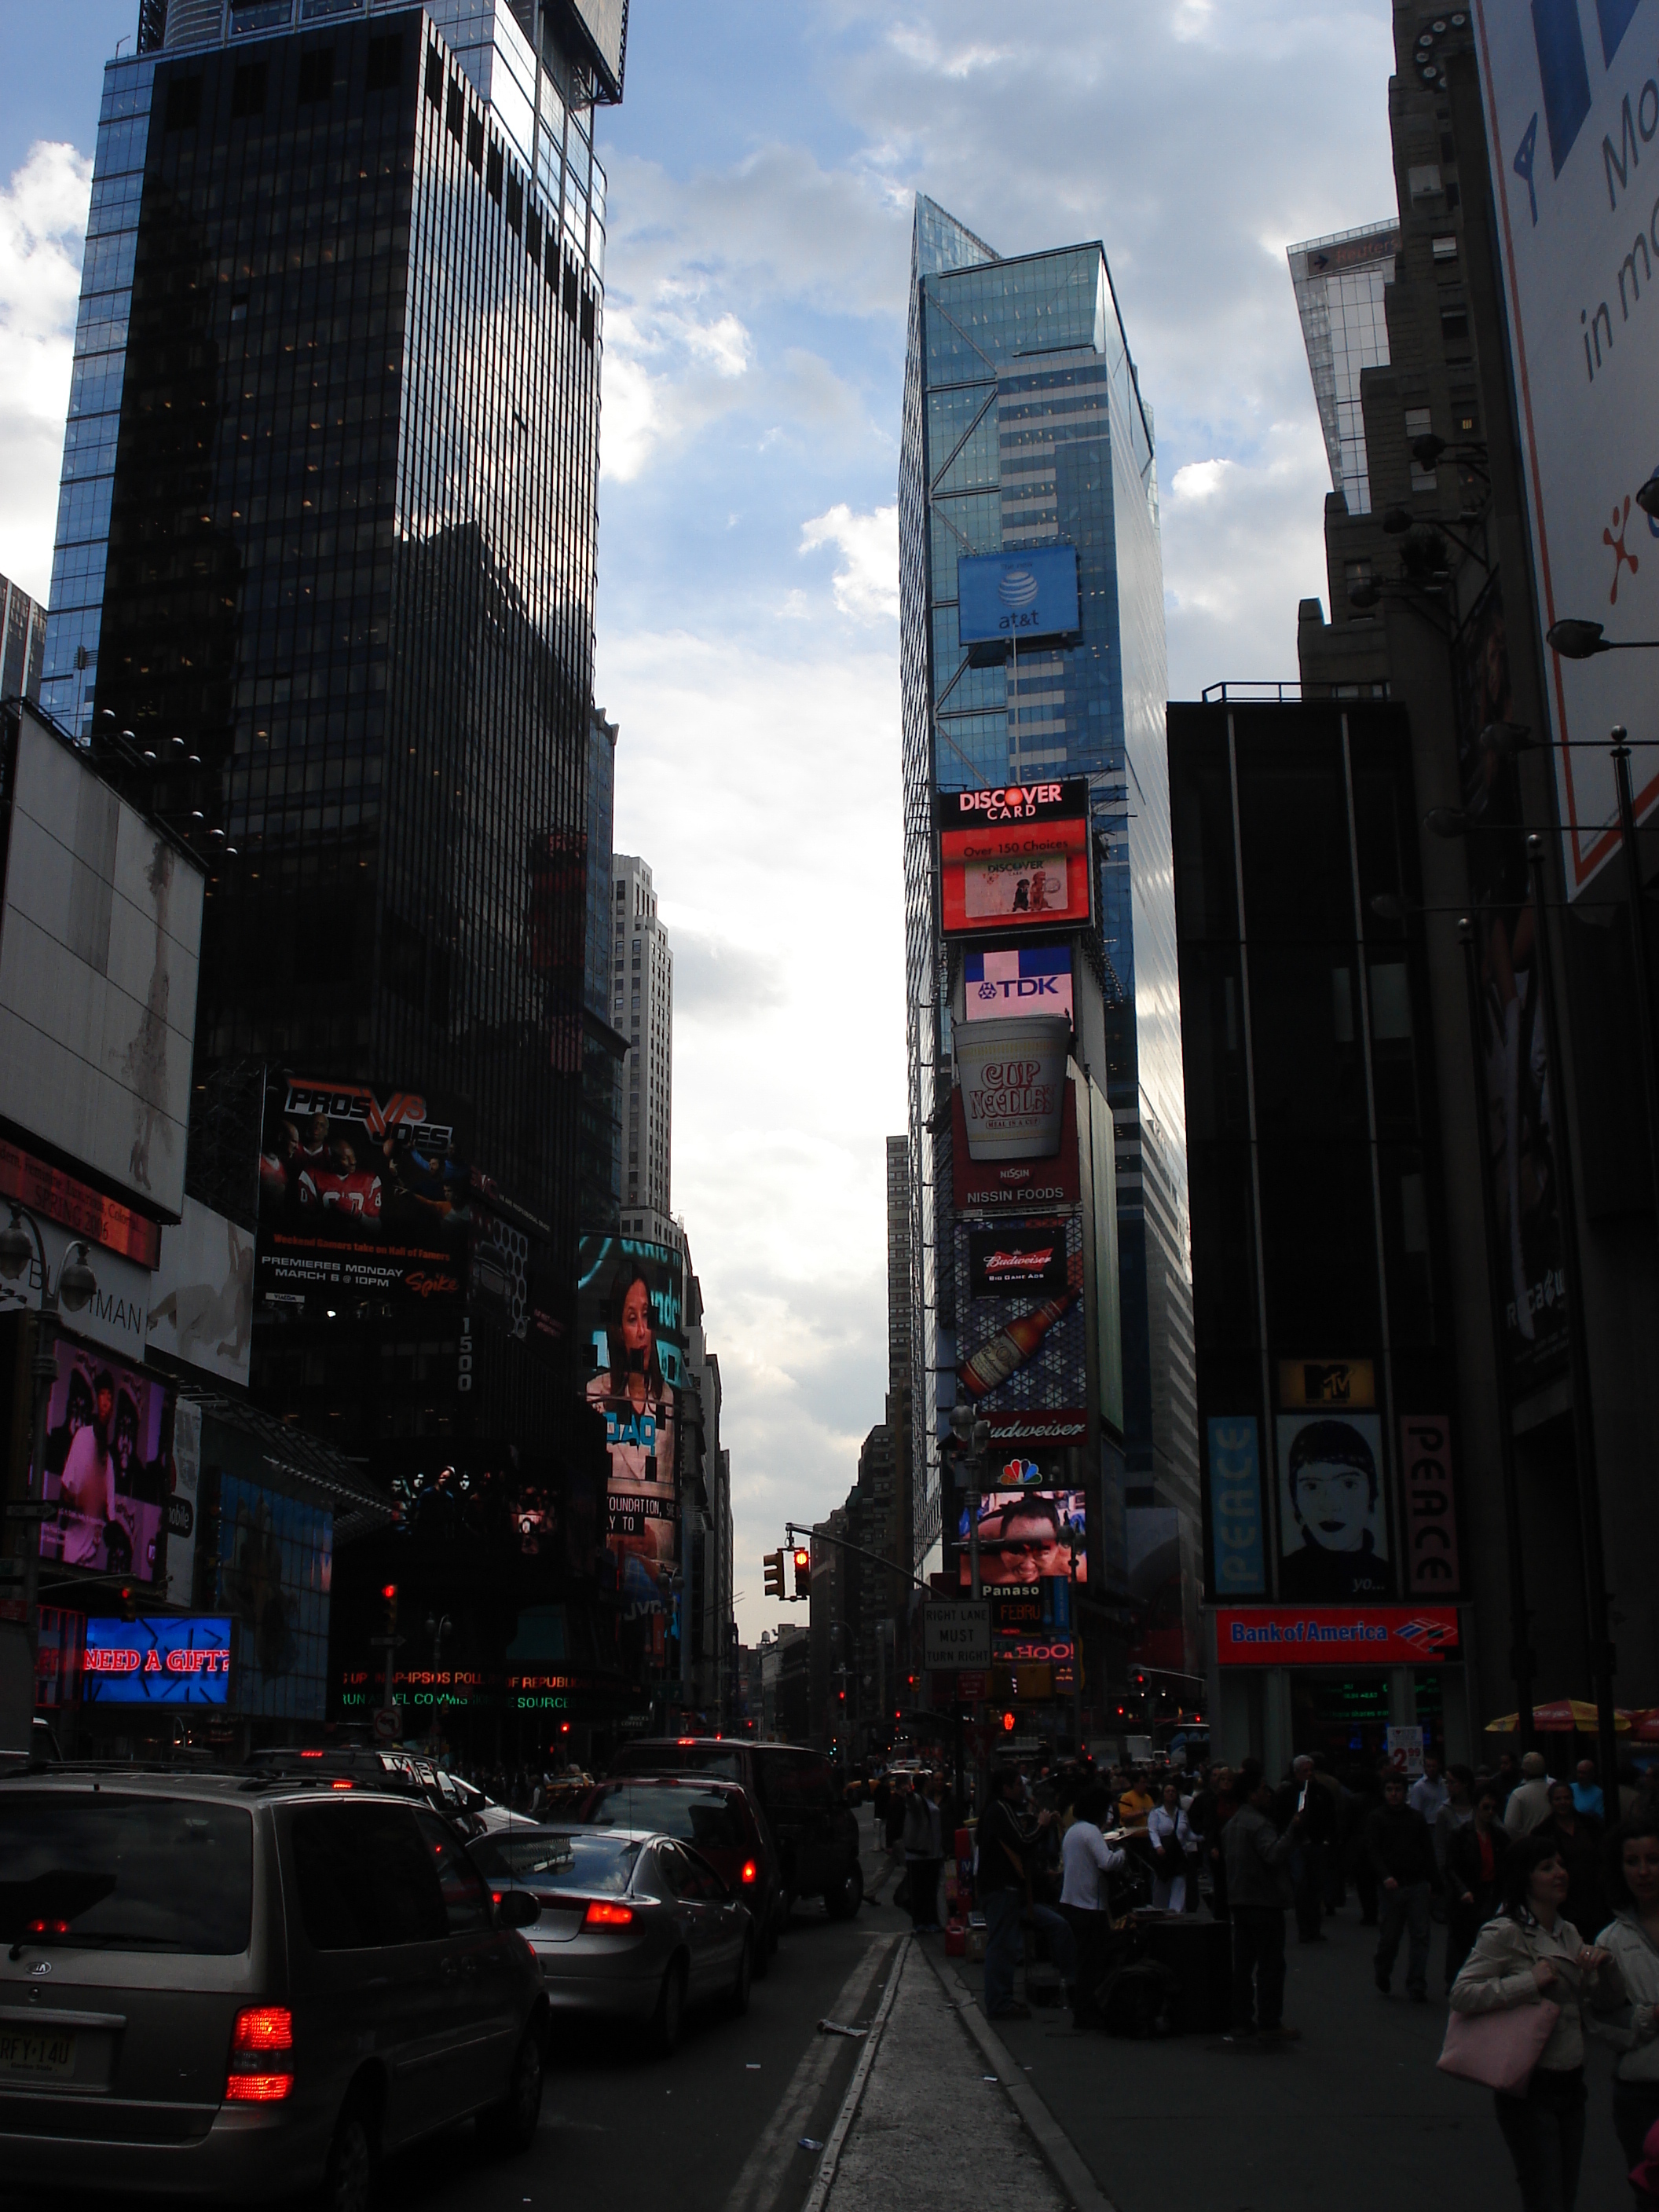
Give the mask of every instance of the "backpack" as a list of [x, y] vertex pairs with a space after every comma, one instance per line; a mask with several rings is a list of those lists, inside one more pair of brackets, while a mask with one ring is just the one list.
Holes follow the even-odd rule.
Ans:
[[1171, 1968], [1152, 1958], [1141, 1958], [1121, 1966], [1109, 1975], [1097, 1993], [1096, 2001], [1107, 2033], [1134, 2039], [1163, 2039], [1180, 2033], [1180, 1989], [1178, 1978]]

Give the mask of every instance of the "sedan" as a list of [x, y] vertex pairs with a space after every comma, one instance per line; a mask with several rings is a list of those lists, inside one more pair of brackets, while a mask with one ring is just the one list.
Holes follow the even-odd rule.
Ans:
[[755, 1973], [763, 1977], [787, 1915], [781, 1863], [768, 1824], [740, 1783], [693, 1773], [635, 1778], [631, 1777], [597, 1784], [558, 1813], [557, 1819], [607, 1828], [665, 1834], [690, 1845], [749, 1908], [755, 1922]]
[[522, 1932], [537, 1957], [553, 2016], [621, 2019], [642, 2024], [652, 2048], [665, 2057], [674, 2050], [689, 2007], [723, 2001], [735, 2014], [747, 2010], [755, 1948], [754, 1923], [749, 1911], [699, 1853], [672, 1837], [647, 1829], [545, 1828], [508, 1831], [474, 1839], [467, 1851], [499, 1902], [511, 1888], [530, 1892], [540, 1907], [539, 1917]]

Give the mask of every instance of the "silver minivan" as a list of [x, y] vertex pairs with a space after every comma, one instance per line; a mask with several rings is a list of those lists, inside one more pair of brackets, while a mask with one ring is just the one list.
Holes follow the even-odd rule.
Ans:
[[494, 2146], [527, 2149], [538, 2121], [550, 2008], [537, 1963], [520, 1929], [539, 1917], [534, 1898], [515, 1890], [495, 1904], [455, 1829], [422, 1802], [342, 1779], [85, 1766], [9, 1775], [0, 1782], [0, 2160], [9, 2191], [30, 2186], [264, 2200], [321, 2184], [331, 2212], [365, 2212], [380, 2154], [472, 2115]]

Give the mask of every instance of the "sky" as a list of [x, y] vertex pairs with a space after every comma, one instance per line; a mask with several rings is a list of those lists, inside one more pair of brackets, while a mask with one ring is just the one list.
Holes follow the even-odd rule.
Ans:
[[[1101, 238], [1158, 437], [1171, 696], [1226, 678], [1294, 678], [1297, 601], [1325, 593], [1322, 503], [1330, 483], [1284, 252], [1288, 243], [1390, 216], [1389, 0], [1051, 0], [1027, 10], [956, 0], [633, 0], [625, 102], [599, 122], [609, 183], [596, 697], [617, 723], [616, 846], [650, 860], [676, 959], [673, 1209], [684, 1218], [724, 1382], [723, 1438], [732, 1451], [738, 1624], [745, 1642], [792, 1613], [762, 1598], [761, 1554], [843, 1498], [886, 1388], [884, 1139], [905, 1118], [896, 497], [912, 197], [921, 190], [1008, 255]], [[136, 26], [138, 0], [0, 0], [0, 570], [45, 595], [101, 61]]]

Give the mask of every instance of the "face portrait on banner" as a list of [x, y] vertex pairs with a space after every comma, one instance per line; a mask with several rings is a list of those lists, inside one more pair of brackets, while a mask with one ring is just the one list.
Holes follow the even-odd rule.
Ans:
[[678, 1538], [675, 1449], [675, 1400], [664, 1376], [657, 1346], [650, 1278], [647, 1265], [623, 1254], [615, 1267], [605, 1308], [605, 1364], [586, 1382], [586, 1399], [605, 1418], [609, 1462], [607, 1545], [617, 1560], [625, 1607], [635, 1615], [662, 1611], [661, 1572], [676, 1562]]
[[1291, 1602], [1390, 1595], [1395, 1589], [1382, 1479], [1382, 1460], [1380, 1418], [1374, 1413], [1352, 1413], [1336, 1418], [1324, 1414], [1279, 1415], [1277, 1425], [1279, 1469], [1279, 1595]]

